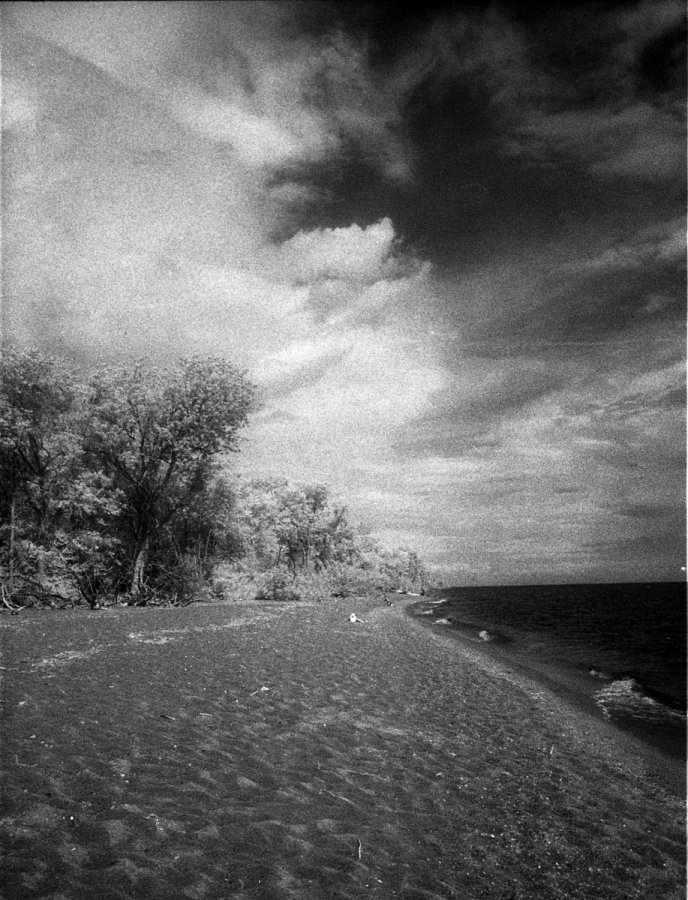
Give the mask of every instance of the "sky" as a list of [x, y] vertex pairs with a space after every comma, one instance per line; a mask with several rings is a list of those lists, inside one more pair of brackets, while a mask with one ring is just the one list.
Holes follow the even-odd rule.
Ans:
[[5, 345], [37, 346], [84, 364], [144, 357], [163, 362], [194, 353], [222, 356], [248, 371], [261, 399], [232, 466], [243, 477], [276, 476], [328, 484], [361, 524], [387, 545], [416, 548], [448, 585], [684, 580], [685, 570], [685, 433], [686, 259], [685, 6], [677, 0], [531, 4], [522, 3], [252, 2], [5, 3], [2, 9], [2, 339]]

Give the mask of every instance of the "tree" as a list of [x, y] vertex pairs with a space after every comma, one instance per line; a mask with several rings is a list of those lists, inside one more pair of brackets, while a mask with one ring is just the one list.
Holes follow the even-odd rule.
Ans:
[[17, 540], [22, 538], [44, 546], [60, 512], [78, 439], [71, 426], [70, 416], [75, 400], [74, 376], [67, 367], [57, 361], [34, 350], [11, 350], [4, 350], [0, 362], [0, 515], [5, 541], [10, 594], [14, 588]]
[[286, 480], [273, 478], [239, 482], [232, 500], [234, 551], [242, 577], [253, 571], [260, 586], [258, 596], [270, 599], [296, 599], [299, 595], [328, 593], [343, 596], [375, 590], [423, 590], [427, 576], [422, 561], [414, 551], [389, 550], [381, 546], [369, 535], [363, 532], [350, 520], [346, 508], [331, 497], [329, 490], [323, 485], [294, 484]]
[[6, 349], [0, 361], [0, 535], [10, 597], [14, 593], [16, 579], [32, 597], [41, 599], [64, 596], [63, 592], [75, 589], [93, 605], [96, 601], [92, 588], [96, 583], [93, 573], [99, 571], [98, 583], [102, 584], [105, 571], [111, 564], [113, 538], [107, 533], [118, 510], [118, 493], [104, 473], [89, 471], [85, 462], [81, 428], [80, 405], [82, 393], [76, 373], [64, 363], [34, 350]]
[[354, 532], [344, 507], [333, 502], [327, 487], [318, 484], [314, 485], [293, 484], [283, 479], [257, 479], [239, 486], [236, 499], [236, 518], [238, 533], [243, 543], [245, 552], [253, 564], [264, 570], [277, 566], [285, 566], [294, 577], [299, 572], [312, 570], [318, 572], [335, 562], [353, 562], [357, 555]]
[[173, 368], [161, 369], [140, 362], [133, 366], [103, 369], [96, 373], [90, 382], [85, 421], [86, 447], [92, 458], [113, 481], [122, 496], [121, 528], [130, 552], [130, 594], [137, 598], [141, 592], [152, 547], [164, 528], [183, 515], [208, 486], [218, 455], [237, 450], [237, 434], [245, 424], [253, 402], [254, 390], [244, 374], [223, 360], [191, 357]]

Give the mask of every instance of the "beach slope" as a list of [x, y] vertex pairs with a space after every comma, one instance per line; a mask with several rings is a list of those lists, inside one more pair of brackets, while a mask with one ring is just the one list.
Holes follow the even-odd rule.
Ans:
[[402, 600], [390, 608], [373, 599], [302, 605], [202, 605], [183, 608], [25, 613], [0, 618], [2, 649], [2, 896], [8, 898], [343, 898], [376, 897], [514, 900], [682, 898], [685, 894], [683, 797], [656, 779], [646, 759], [539, 685], [402, 614]]

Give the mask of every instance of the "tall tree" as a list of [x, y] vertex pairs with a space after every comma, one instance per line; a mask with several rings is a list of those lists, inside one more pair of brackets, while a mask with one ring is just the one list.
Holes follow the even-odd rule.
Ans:
[[152, 545], [163, 527], [188, 510], [194, 498], [205, 490], [219, 454], [237, 450], [237, 434], [246, 423], [253, 401], [254, 389], [243, 373], [224, 360], [191, 357], [173, 368], [160, 369], [141, 362], [133, 366], [102, 369], [91, 379], [86, 422], [87, 448], [104, 471], [113, 478], [123, 497], [122, 523], [130, 544], [130, 592], [135, 598], [140, 594]]
[[75, 401], [75, 384], [72, 372], [62, 363], [35, 350], [4, 349], [0, 361], [0, 522], [4, 530], [10, 589], [13, 588], [16, 540], [19, 534], [39, 544], [45, 543], [61, 507], [69, 480], [68, 472], [77, 451], [78, 438], [74, 431], [70, 417]]
[[344, 507], [333, 502], [326, 486], [293, 484], [283, 479], [267, 479], [248, 482], [238, 487], [236, 519], [247, 552], [262, 569], [284, 565], [294, 574], [311, 569], [319, 571], [335, 561], [352, 561], [356, 554], [353, 530]]

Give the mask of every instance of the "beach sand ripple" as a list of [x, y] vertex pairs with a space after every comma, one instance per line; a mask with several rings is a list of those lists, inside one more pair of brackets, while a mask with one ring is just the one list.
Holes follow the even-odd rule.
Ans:
[[370, 599], [355, 606], [362, 623], [351, 625], [339, 604], [266, 606], [212, 605], [168, 610], [114, 610], [32, 614], [0, 620], [3, 655], [1, 776], [2, 896], [8, 898], [291, 898], [489, 898], [493, 900], [619, 900], [684, 897], [684, 815], [682, 798], [657, 781], [642, 754], [616, 742], [610, 726], [594, 723], [534, 684], [404, 616], [401, 610]]

